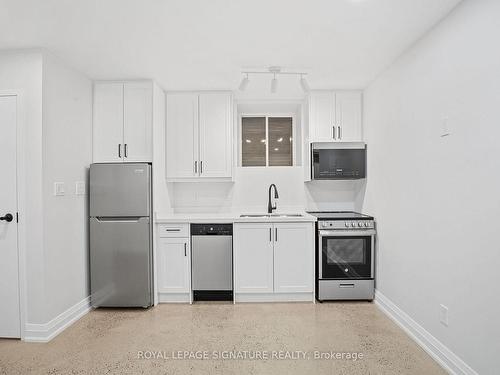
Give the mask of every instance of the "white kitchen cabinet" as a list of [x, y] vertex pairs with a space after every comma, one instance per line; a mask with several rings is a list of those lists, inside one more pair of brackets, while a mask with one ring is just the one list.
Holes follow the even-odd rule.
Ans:
[[123, 83], [95, 83], [94, 88], [93, 121], [93, 158], [94, 162], [121, 162], [123, 158]]
[[232, 161], [232, 135], [231, 123], [232, 114], [231, 107], [232, 96], [228, 93], [203, 93], [199, 95], [199, 139], [200, 161], [200, 177], [205, 178], [231, 177]]
[[362, 93], [355, 91], [311, 91], [308, 98], [309, 106], [308, 110], [309, 116], [309, 142], [362, 142]]
[[262, 223], [243, 223], [234, 225], [233, 235], [234, 261], [234, 283], [235, 293], [273, 293], [273, 243], [272, 224]]
[[167, 179], [171, 181], [181, 181], [199, 179], [206, 179], [231, 178], [232, 174], [232, 96], [230, 92], [205, 92], [201, 93], [173, 92], [167, 94], [166, 142], [167, 146], [166, 161], [166, 171]]
[[363, 140], [362, 133], [362, 94], [359, 92], [338, 92], [336, 95], [335, 106], [336, 110], [337, 138], [342, 142], [359, 142]]
[[167, 179], [184, 178], [190, 178], [198, 176], [198, 116], [198, 95], [191, 93], [167, 93], [166, 99], [166, 173]]
[[150, 82], [128, 82], [124, 84], [123, 109], [124, 117], [123, 136], [125, 148], [124, 153], [125, 160], [129, 162], [143, 162], [152, 160], [152, 87]]
[[173, 238], [158, 238], [157, 257], [158, 261], [157, 268], [157, 276], [158, 290], [160, 297], [160, 302], [179, 302], [183, 300], [189, 302], [190, 289], [191, 269], [190, 244], [189, 237], [183, 238]]
[[152, 128], [153, 108], [152, 104], [153, 88], [152, 82], [140, 81], [136, 82], [95, 82], [94, 87], [93, 130], [93, 162], [152, 162]]
[[334, 134], [333, 134], [335, 123], [335, 93], [328, 91], [311, 91], [309, 95], [309, 129], [311, 142], [330, 142], [334, 140]]
[[274, 223], [274, 230], [275, 234], [274, 243], [274, 291], [278, 293], [313, 292], [313, 262], [314, 250], [312, 249], [313, 237], [313, 226], [309, 223]]
[[292, 223], [235, 223], [234, 228], [234, 256], [235, 264], [234, 273], [236, 301], [270, 301], [309, 300], [313, 299], [314, 262], [314, 236], [313, 224], [309, 222], [296, 222]]

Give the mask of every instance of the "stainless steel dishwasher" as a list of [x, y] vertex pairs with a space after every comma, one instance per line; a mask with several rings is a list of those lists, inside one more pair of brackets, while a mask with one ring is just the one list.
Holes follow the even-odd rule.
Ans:
[[194, 301], [226, 300], [233, 301], [233, 293], [232, 240], [233, 228], [232, 224], [191, 224], [192, 264], [192, 281], [193, 297]]

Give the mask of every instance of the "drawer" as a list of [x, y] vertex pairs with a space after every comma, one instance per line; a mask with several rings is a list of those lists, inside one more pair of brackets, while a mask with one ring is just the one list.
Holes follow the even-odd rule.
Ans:
[[322, 280], [324, 279], [318, 281], [318, 298], [320, 301], [325, 300], [374, 300], [374, 280]]
[[158, 226], [158, 234], [160, 238], [171, 237], [189, 237], [189, 224], [185, 223], [183, 224], [162, 224]]

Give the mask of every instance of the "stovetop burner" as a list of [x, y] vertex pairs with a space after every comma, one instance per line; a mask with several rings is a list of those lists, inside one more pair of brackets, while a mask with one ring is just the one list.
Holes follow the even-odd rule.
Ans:
[[318, 220], [374, 220], [373, 216], [366, 215], [352, 211], [308, 211], [308, 213], [318, 218]]

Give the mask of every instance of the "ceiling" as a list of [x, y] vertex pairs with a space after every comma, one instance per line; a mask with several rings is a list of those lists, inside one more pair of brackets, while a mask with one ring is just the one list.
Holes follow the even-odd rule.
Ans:
[[[236, 89], [241, 79], [241, 70], [247, 68], [262, 68], [272, 65], [278, 65], [290, 69], [306, 70], [311, 88], [363, 88], [400, 54], [455, 7], [461, 0], [205, 0], [0, 0], [0, 49], [14, 49], [40, 47], [47, 49], [92, 79], [114, 79], [153, 78], [166, 90], [189, 89]], [[249, 91], [253, 86], [268, 89], [269, 77], [251, 77]], [[281, 88], [285, 89], [288, 81], [293, 80], [293, 87], [300, 89], [295, 77], [288, 77]]]

